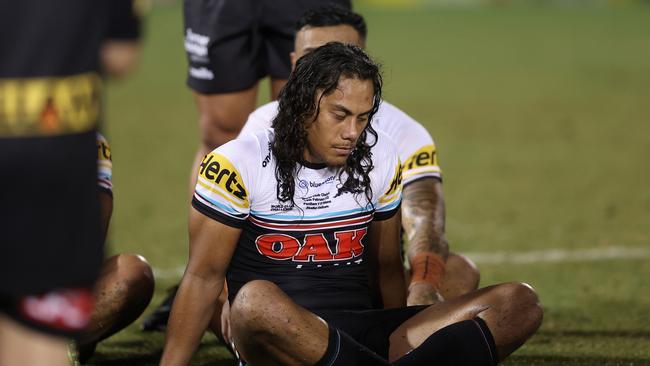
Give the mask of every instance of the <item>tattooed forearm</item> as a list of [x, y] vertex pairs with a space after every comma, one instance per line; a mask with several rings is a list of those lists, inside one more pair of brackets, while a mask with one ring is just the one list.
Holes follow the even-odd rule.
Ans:
[[442, 191], [441, 182], [433, 178], [429, 179], [425, 178], [407, 185], [404, 189], [403, 193], [402, 212], [402, 223], [408, 239], [408, 256], [409, 258], [418, 253], [425, 251], [433, 252], [438, 254], [446, 260], [449, 251], [447, 242], [444, 235], [445, 225], [445, 210], [444, 199]]

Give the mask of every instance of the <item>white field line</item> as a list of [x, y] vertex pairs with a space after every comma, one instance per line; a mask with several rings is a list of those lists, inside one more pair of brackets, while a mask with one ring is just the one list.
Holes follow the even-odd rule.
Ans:
[[[552, 249], [536, 251], [514, 251], [480, 252], [462, 252], [477, 264], [521, 264], [544, 263], [581, 262], [586, 262], [607, 260], [614, 259], [637, 259], [650, 258], [650, 248], [630, 247], [608, 247], [606, 248], [582, 249], [575, 250], [557, 249]], [[166, 279], [169, 278], [180, 278], [185, 270], [185, 266], [180, 266], [175, 268], [167, 269], [154, 268], [154, 274], [156, 278]]]
[[609, 247], [605, 248], [583, 249], [574, 250], [554, 249], [521, 252], [513, 251], [491, 252], [472, 252], [462, 253], [474, 261], [478, 264], [520, 264], [543, 263], [580, 262], [586, 262], [616, 259], [638, 259], [650, 257], [650, 248], [630, 247]]

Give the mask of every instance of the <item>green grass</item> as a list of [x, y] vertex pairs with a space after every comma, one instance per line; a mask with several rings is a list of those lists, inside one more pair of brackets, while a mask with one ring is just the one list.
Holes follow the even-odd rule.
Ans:
[[[453, 250], [474, 252], [622, 247], [648, 247], [650, 243], [650, 163], [650, 8], [516, 7], [450, 8], [429, 7], [416, 10], [383, 10], [360, 8], [368, 20], [370, 32], [368, 50], [384, 64], [386, 98], [426, 125], [438, 143], [445, 180], [449, 239]], [[143, 254], [156, 269], [173, 269], [183, 265], [187, 258], [186, 219], [188, 207], [187, 178], [198, 139], [195, 107], [184, 81], [186, 69], [182, 41], [180, 6], [155, 7], [149, 18], [143, 58], [138, 72], [129, 80], [109, 85], [106, 131], [114, 151], [115, 210], [112, 225], [111, 252], [131, 251]], [[546, 310], [542, 330], [504, 364], [511, 365], [650, 365], [650, 265], [646, 259], [589, 262], [481, 265], [482, 286], [514, 279], [527, 281], [536, 287]], [[142, 334], [133, 326], [100, 344], [92, 363], [99, 365], [156, 365], [162, 348], [162, 334]], [[195, 365], [230, 365], [234, 363], [210, 335], [193, 361]], [[176, 278], [158, 279], [154, 305]]]

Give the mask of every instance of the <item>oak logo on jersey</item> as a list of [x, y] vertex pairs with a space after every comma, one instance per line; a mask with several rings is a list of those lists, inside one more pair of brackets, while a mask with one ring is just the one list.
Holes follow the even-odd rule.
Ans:
[[215, 184], [222, 189], [228, 192], [237, 199], [243, 201], [247, 200], [247, 191], [241, 179], [241, 176], [235, 167], [223, 155], [211, 153], [204, 157], [199, 169], [199, 175], [210, 182]]
[[94, 72], [64, 77], [30, 78], [0, 79], [0, 136], [32, 136], [53, 135], [84, 132], [93, 128], [100, 114], [101, 94], [101, 78]]
[[362, 240], [365, 236], [367, 232], [366, 228], [354, 230], [337, 232], [334, 235], [336, 243], [329, 243], [323, 234], [307, 234], [302, 241], [288, 234], [267, 234], [259, 236], [256, 240], [256, 246], [259, 253], [273, 260], [290, 260], [298, 262], [320, 262], [329, 261], [348, 260], [362, 255], [364, 251], [364, 247]]
[[436, 149], [434, 145], [427, 145], [414, 152], [404, 163], [404, 170], [408, 171], [416, 168], [430, 166], [438, 166], [437, 156]]

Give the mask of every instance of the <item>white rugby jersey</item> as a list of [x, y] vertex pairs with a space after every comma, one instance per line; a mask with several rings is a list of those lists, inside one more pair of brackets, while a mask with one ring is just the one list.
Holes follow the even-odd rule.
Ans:
[[[388, 102], [382, 101], [371, 123], [375, 130], [380, 131], [394, 139], [401, 160], [403, 164], [403, 184], [406, 185], [412, 182], [425, 177], [434, 177], [442, 180], [435, 144], [431, 136], [424, 127], [401, 110]], [[250, 115], [240, 134], [241, 135], [270, 127], [273, 119], [277, 115], [278, 101], [273, 101], [258, 108]]]
[[288, 202], [279, 202], [276, 193], [277, 181], [275, 175], [276, 161], [270, 149], [274, 133], [272, 129], [265, 129], [241, 137], [225, 144], [205, 156], [201, 164], [192, 204], [198, 211], [211, 218], [230, 226], [244, 228], [228, 270], [227, 279], [231, 300], [244, 284], [254, 279], [264, 279], [274, 282], [299, 304], [309, 309], [366, 309], [371, 307], [365, 260], [367, 233], [371, 221], [390, 218], [398, 211], [401, 200], [401, 167], [395, 148], [388, 138], [381, 138], [372, 151], [373, 170], [369, 173], [372, 191], [370, 202], [363, 193], [339, 193], [340, 182], [345, 180], [344, 174], [339, 181], [339, 168], [307, 163], [299, 165], [295, 184], [294, 207]]
[[98, 169], [98, 178], [97, 183], [100, 189], [104, 190], [111, 194], [113, 186], [112, 181], [112, 165], [111, 150], [109, 145], [105, 137], [99, 133], [97, 133], [97, 139], [98, 159], [97, 163]]

